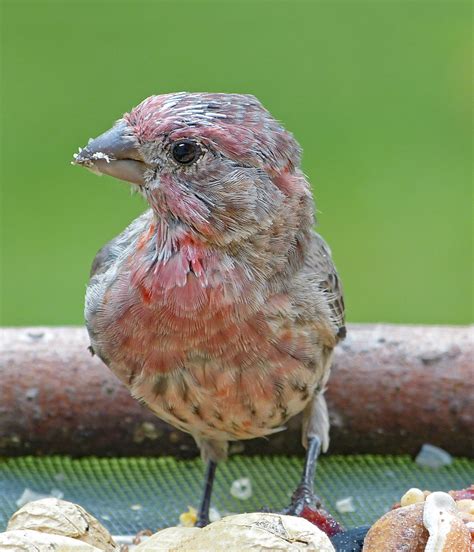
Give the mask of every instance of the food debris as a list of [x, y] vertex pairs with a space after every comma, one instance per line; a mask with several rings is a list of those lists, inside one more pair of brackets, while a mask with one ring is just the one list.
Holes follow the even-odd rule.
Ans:
[[209, 513], [209, 519], [211, 523], [216, 521], [220, 520], [222, 516], [216, 508], [210, 508]]
[[108, 163], [115, 159], [102, 152], [95, 152], [89, 155], [86, 149], [87, 157], [79, 158], [84, 150], [83, 148], [79, 147], [78, 152], [73, 154], [73, 159], [76, 160], [80, 158], [78, 162], [76, 163], [81, 163], [87, 165], [95, 160], [104, 159]]
[[[92, 516], [79, 505], [52, 497], [46, 498], [29, 502], [14, 513], [7, 524], [7, 532], [21, 531], [34, 533], [43, 533], [75, 539], [105, 552], [117, 552], [117, 546], [110, 534], [97, 519]], [[38, 544], [37, 549], [44, 549]], [[57, 549], [51, 546], [50, 550]], [[0, 550], [3, 550], [1, 544]]]
[[100, 159], [104, 159], [107, 163], [110, 163], [111, 159], [108, 155], [102, 152], [94, 152], [90, 157], [90, 159], [96, 160]]
[[466, 489], [450, 491], [449, 493], [453, 498], [455, 501], [459, 501], [463, 499], [473, 499], [474, 501], [474, 485], [472, 485]]
[[336, 501], [335, 506], [337, 511], [341, 513], [345, 513], [354, 512], [356, 511], [356, 509], [353, 502], [353, 498], [354, 497], [350, 496]]
[[415, 459], [415, 462], [419, 465], [432, 468], [439, 468], [448, 465], [452, 464], [452, 457], [449, 453], [442, 449], [438, 447], [428, 444], [424, 444]]
[[[119, 547], [128, 547], [129, 545], [133, 545], [133, 539], [136, 537], [132, 535], [114, 535], [113, 538], [116, 543]], [[121, 549], [120, 552], [122, 552]]]
[[404, 507], [413, 504], [424, 502], [426, 497], [425, 493], [421, 490], [417, 488], [410, 488], [401, 498], [400, 503], [401, 507]]
[[142, 509], [142, 505], [140, 504], [134, 504], [130, 506], [130, 509], [134, 511], [137, 511]]
[[153, 535], [153, 531], [149, 529], [145, 529], [137, 532], [137, 533], [133, 539], [132, 543], [136, 545], [140, 544], [143, 540], [145, 537], [145, 540]]
[[164, 549], [164, 544], [170, 543], [166, 549], [184, 552], [209, 552], [215, 550], [256, 551], [311, 550], [321, 552], [336, 552], [328, 537], [305, 520], [298, 517], [270, 513], [256, 512], [257, 513], [243, 514], [224, 518], [207, 526], [203, 529], [181, 527], [179, 532], [169, 535], [161, 531], [150, 542], [154, 547], [145, 545], [142, 552], [153, 552]]
[[162, 431], [160, 431], [154, 423], [150, 422], [144, 422], [134, 429], [133, 442], [140, 443], [146, 440], [156, 440], [162, 435]]
[[322, 508], [315, 509], [308, 505], [304, 507], [299, 517], [301, 517], [314, 524], [318, 528], [331, 537], [343, 531], [343, 527], [333, 518], [331, 514]]
[[457, 507], [459, 511], [468, 513], [472, 515], [474, 515], [474, 500], [472, 499], [461, 499], [456, 502]]
[[456, 550], [460, 552], [470, 548], [470, 535], [469, 530], [458, 515], [456, 504], [452, 497], [448, 494], [443, 492], [432, 492], [426, 499], [423, 512], [423, 523], [429, 534], [429, 538], [426, 544], [425, 551], [450, 550]]
[[183, 513], [179, 516], [180, 525], [184, 527], [194, 527], [195, 524], [197, 520], [197, 511], [194, 507], [190, 506], [188, 506], [188, 511]]
[[252, 486], [250, 479], [246, 477], [235, 480], [232, 484], [230, 490], [230, 494], [234, 497], [240, 500], [247, 500], [253, 495]]

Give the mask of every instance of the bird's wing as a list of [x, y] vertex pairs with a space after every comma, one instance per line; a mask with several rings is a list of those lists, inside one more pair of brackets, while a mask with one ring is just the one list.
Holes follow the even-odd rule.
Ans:
[[114, 238], [100, 249], [95, 256], [92, 264], [89, 277], [91, 278], [102, 273], [107, 271], [108, 269], [113, 263], [118, 256], [121, 250], [118, 246], [121, 236], [118, 236]]
[[319, 287], [327, 296], [328, 303], [330, 307], [332, 321], [338, 329], [337, 336], [341, 340], [346, 336], [345, 317], [345, 309], [342, 285], [331, 257], [331, 252], [329, 247], [320, 235], [314, 232], [313, 237], [311, 251], [311, 263], [313, 270], [315, 269], [318, 274]]
[[150, 208], [137, 218], [124, 230], [100, 249], [97, 253], [92, 264], [90, 274], [90, 278], [101, 274], [107, 271], [117, 259], [130, 245], [148, 226], [153, 216]]

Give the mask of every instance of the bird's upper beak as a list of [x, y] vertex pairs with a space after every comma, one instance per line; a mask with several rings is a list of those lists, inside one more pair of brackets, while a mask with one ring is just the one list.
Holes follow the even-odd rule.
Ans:
[[126, 121], [120, 120], [109, 130], [94, 139], [91, 139], [85, 148], [79, 148], [79, 153], [74, 154], [73, 164], [81, 165], [99, 174], [107, 174], [122, 180], [139, 185], [144, 185], [144, 174], [147, 167], [138, 149], [138, 143]]

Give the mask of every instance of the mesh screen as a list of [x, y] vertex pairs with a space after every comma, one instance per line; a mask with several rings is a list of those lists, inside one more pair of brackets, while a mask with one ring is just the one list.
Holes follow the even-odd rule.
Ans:
[[[178, 460], [171, 458], [93, 458], [73, 459], [66, 457], [21, 457], [0, 459], [0, 529], [4, 530], [9, 517], [18, 507], [16, 502], [26, 488], [39, 493], [49, 494], [53, 488], [60, 490], [64, 499], [78, 503], [96, 517], [114, 534], [134, 534], [145, 527], [154, 530], [178, 523], [179, 514], [198, 504], [203, 480], [203, 466], [200, 460]], [[474, 481], [474, 462], [466, 459], [455, 459], [451, 465], [436, 470], [416, 465], [409, 456], [330, 456], [321, 458], [317, 468], [316, 490], [329, 511], [347, 527], [370, 524], [383, 514], [409, 488], [414, 486], [432, 490], [446, 490], [464, 488]], [[265, 507], [277, 511], [289, 503], [290, 496], [300, 477], [303, 458], [277, 456], [255, 457], [234, 456], [218, 467], [212, 505], [220, 514], [259, 510]], [[246, 476], [251, 480], [253, 492], [250, 498], [243, 500], [233, 497], [230, 492], [232, 481]], [[335, 501], [352, 495], [355, 511], [342, 514], [335, 509]]]

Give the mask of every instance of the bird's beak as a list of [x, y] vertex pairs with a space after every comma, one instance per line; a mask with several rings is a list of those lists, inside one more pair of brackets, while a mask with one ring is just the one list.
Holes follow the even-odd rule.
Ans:
[[109, 130], [94, 139], [91, 139], [85, 148], [79, 148], [79, 153], [74, 154], [74, 159], [72, 163], [83, 166], [98, 174], [106, 174], [128, 182], [140, 185], [144, 184], [144, 174], [147, 167], [138, 150], [138, 143], [125, 120], [120, 120]]

